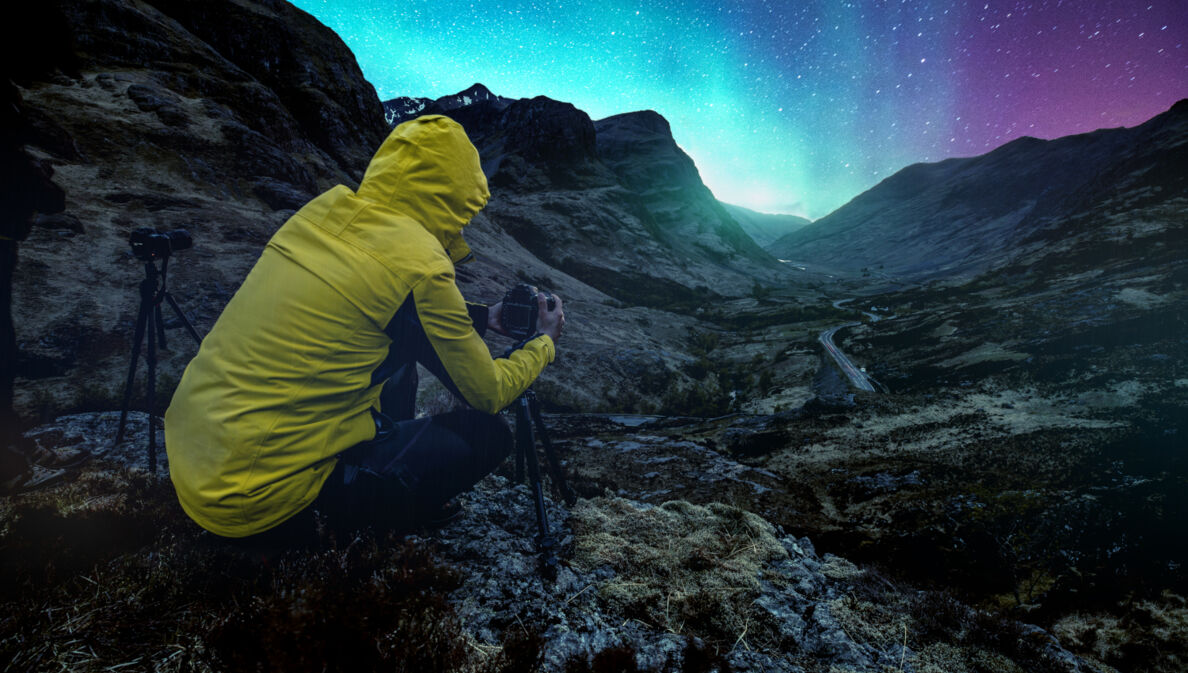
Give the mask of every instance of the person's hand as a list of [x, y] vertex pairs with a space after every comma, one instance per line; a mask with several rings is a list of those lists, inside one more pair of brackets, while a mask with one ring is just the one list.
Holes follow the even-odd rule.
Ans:
[[502, 301], [488, 307], [488, 316], [487, 329], [504, 336], [509, 336], [508, 332], [503, 328], [502, 321]]
[[546, 295], [542, 292], [537, 294], [538, 308], [538, 318], [537, 331], [549, 335], [555, 343], [559, 341], [565, 322], [562, 299], [557, 295], [552, 295], [556, 305], [552, 311], [548, 311], [548, 304]]

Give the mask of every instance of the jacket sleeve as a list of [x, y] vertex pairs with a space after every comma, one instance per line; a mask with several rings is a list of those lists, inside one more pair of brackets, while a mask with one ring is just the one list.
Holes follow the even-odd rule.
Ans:
[[488, 326], [489, 312], [489, 306], [482, 304], [466, 302], [466, 308], [474, 328], [481, 337], [485, 335]]
[[455, 283], [452, 267], [427, 276], [413, 288], [413, 298], [418, 318], [430, 343], [451, 379], [468, 404], [487, 413], [496, 413], [514, 401], [555, 357], [555, 349], [551, 337], [542, 335], [530, 341], [506, 359], [492, 359], [488, 349], [476, 330], [467, 307]]

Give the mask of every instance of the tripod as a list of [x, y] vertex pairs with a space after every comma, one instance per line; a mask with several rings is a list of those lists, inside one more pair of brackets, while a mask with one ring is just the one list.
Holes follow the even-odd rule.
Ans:
[[534, 498], [539, 532], [534, 539], [545, 570], [550, 571], [556, 567], [558, 560], [555, 554], [556, 542], [551, 532], [545, 507], [540, 470], [535, 447], [534, 427], [544, 446], [550, 476], [568, 506], [573, 506], [577, 498], [566, 482], [560, 468], [560, 464], [547, 433], [540, 411], [535, 392], [529, 387], [515, 402], [516, 426], [515, 438], [516, 446], [515, 478], [517, 482], [523, 480], [525, 462]]
[[142, 343], [147, 332], [148, 347], [145, 359], [148, 367], [147, 390], [147, 402], [149, 426], [148, 461], [150, 471], [156, 473], [156, 439], [153, 413], [155, 408], [157, 347], [158, 338], [162, 347], [166, 347], [166, 338], [162, 316], [161, 301], [167, 301], [196, 343], [201, 344], [201, 338], [188, 320], [167, 288], [166, 279], [169, 256], [162, 258], [160, 270], [153, 259], [145, 260], [146, 278], [139, 283], [140, 307], [134, 334], [131, 361], [124, 391], [124, 396], [118, 429], [114, 444], [120, 444], [124, 436], [134, 380]]

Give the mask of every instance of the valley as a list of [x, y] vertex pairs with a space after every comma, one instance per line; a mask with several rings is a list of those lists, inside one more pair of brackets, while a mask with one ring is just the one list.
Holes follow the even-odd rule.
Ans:
[[[196, 2], [103, 0], [54, 4], [75, 43], [18, 88], [24, 147], [65, 193], [65, 212], [37, 217], [21, 248], [12, 290], [19, 355], [14, 403], [27, 441], [69, 471], [49, 487], [0, 498], [0, 558], [7, 578], [0, 651], [34, 670], [297, 668], [338, 654], [319, 649], [319, 634], [332, 633], [377, 660], [335, 660], [343, 669], [476, 670], [598, 670], [871, 671], [1179, 671], [1188, 665], [1188, 536], [1188, 125], [1188, 100], [1139, 126], [1051, 140], [1019, 139], [983, 156], [908, 166], [820, 221], [765, 215], [718, 202], [655, 110], [629, 111], [602, 119], [547, 96], [511, 100], [477, 84], [450, 97], [380, 100], [341, 40], [313, 18], [278, 0]], [[579, 504], [546, 503], [564, 541], [561, 580], [542, 583], [534, 565], [525, 487], [511, 484], [508, 464], [469, 495], [463, 518], [437, 532], [319, 531], [320, 551], [261, 567], [221, 547], [180, 513], [166, 471], [149, 475], [142, 454], [149, 415], [160, 417], [194, 349], [173, 319], [159, 368], [157, 409], [134, 411], [132, 439], [113, 449], [108, 441], [122, 399], [142, 268], [127, 246], [133, 228], [189, 229], [196, 244], [171, 261], [170, 289], [200, 333], [208, 331], [276, 229], [322, 189], [357, 183], [374, 149], [393, 125], [419, 114], [446, 114], [461, 123], [479, 151], [493, 196], [465, 231], [478, 260], [455, 270], [464, 297], [492, 304], [514, 283], [528, 282], [564, 297], [568, 323], [555, 360], [534, 385]], [[459, 403], [425, 374], [417, 400], [421, 414], [445, 412]], [[493, 355], [508, 344], [489, 334]], [[410, 654], [404, 642], [434, 643]]]

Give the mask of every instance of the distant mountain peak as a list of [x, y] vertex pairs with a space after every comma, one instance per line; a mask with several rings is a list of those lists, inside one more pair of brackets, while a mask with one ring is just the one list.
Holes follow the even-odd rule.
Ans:
[[500, 107], [504, 107], [514, 101], [494, 94], [483, 84], [476, 82], [469, 87], [455, 94], [440, 97], [436, 99], [413, 97], [397, 97], [383, 102], [385, 117], [389, 125], [393, 126], [414, 117], [426, 114], [442, 114], [449, 111], [479, 103], [489, 101]]
[[758, 245], [765, 248], [785, 235], [811, 224], [810, 220], [799, 216], [784, 214], [773, 214], [760, 212], [740, 206], [722, 202], [723, 207]]
[[671, 129], [668, 121], [659, 113], [650, 109], [617, 114], [597, 121], [598, 125], [633, 126], [645, 130], [672, 137]]
[[476, 82], [466, 89], [454, 95], [457, 96], [468, 96], [478, 100], [496, 97], [487, 87], [480, 83]]
[[417, 116], [434, 102], [428, 98], [396, 97], [382, 102], [386, 123], [390, 126], [394, 126], [400, 122]]
[[494, 100], [498, 101], [505, 100], [494, 94], [486, 87], [480, 83], [476, 83], [465, 89], [455, 94], [438, 98], [435, 102], [438, 106], [444, 110], [454, 109], [461, 107], [488, 100]]

